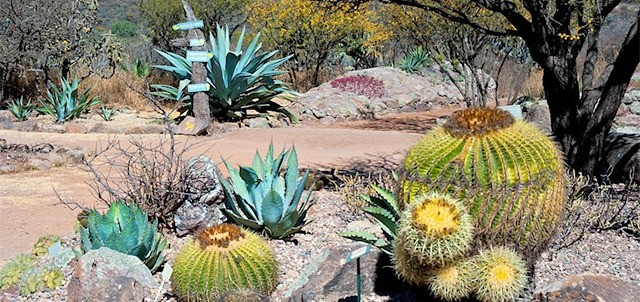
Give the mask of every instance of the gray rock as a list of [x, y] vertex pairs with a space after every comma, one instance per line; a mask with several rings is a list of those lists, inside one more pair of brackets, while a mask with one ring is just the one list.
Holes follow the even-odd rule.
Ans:
[[630, 112], [633, 114], [640, 114], [640, 101], [633, 101], [635, 102], [630, 103], [628, 107]]
[[183, 121], [179, 124], [172, 126], [172, 130], [175, 134], [186, 135], [199, 135], [205, 133], [209, 125], [206, 122], [191, 116], [186, 116]]
[[13, 125], [13, 129], [17, 131], [21, 131], [30, 132], [36, 131], [38, 129], [38, 125], [36, 121], [31, 120], [27, 120], [27, 121], [18, 122], [14, 122]]
[[623, 104], [630, 104], [634, 102], [640, 101], [640, 89], [637, 89], [633, 90], [629, 90], [625, 93], [622, 102], [623, 100]]
[[262, 117], [259, 117], [255, 118], [247, 119], [243, 121], [244, 125], [250, 128], [270, 128], [269, 120], [266, 118]]
[[210, 158], [201, 155], [190, 159], [187, 165], [187, 186], [186, 199], [182, 205], [178, 208], [174, 214], [174, 220], [177, 234], [181, 236], [224, 222], [225, 218], [220, 209], [224, 196], [221, 184], [219, 180], [220, 174], [216, 164]]
[[151, 289], [159, 287], [151, 273], [141, 260], [136, 257], [117, 252], [107, 248], [102, 248], [85, 253], [74, 265], [74, 271], [67, 288], [69, 301], [117, 301], [128, 302], [141, 301], [151, 295]]
[[551, 133], [551, 122], [549, 108], [546, 102], [535, 102], [527, 101], [522, 104], [522, 108], [524, 120], [532, 123], [539, 127], [542, 130]]
[[534, 301], [543, 302], [573, 302], [577, 301], [596, 302], [637, 302], [640, 295], [640, 287], [636, 284], [629, 283], [615, 276], [599, 274], [586, 273], [578, 275], [571, 275], [559, 281], [550, 284], [535, 293], [535, 297]]
[[87, 131], [90, 133], [110, 133], [111, 131], [111, 129], [109, 127], [109, 126], [102, 122], [97, 122], [92, 128]]
[[632, 174], [634, 176], [633, 181], [640, 184], [640, 133], [632, 134], [613, 132], [608, 135], [605, 144], [602, 165], [600, 173], [609, 175], [610, 181], [616, 182], [627, 181]]
[[130, 128], [125, 131], [125, 134], [160, 134], [164, 133], [166, 129], [165, 126], [161, 125], [145, 125], [141, 126], [138, 126]]
[[6, 123], [10, 124], [13, 122], [17, 121], [17, 120], [13, 114], [8, 110], [0, 110], [0, 124]]
[[[346, 264], [341, 260], [345, 259], [348, 253], [364, 245], [357, 243], [353, 243], [336, 247], [325, 252], [322, 256], [312, 260], [310, 264], [305, 268], [297, 288], [290, 294], [285, 294], [286, 297], [291, 297], [291, 301], [338, 301], [343, 298], [355, 296], [356, 290], [356, 260]], [[377, 270], [377, 262], [381, 252], [374, 247], [370, 253], [360, 258], [361, 268], [362, 292], [372, 292], [374, 289]]]

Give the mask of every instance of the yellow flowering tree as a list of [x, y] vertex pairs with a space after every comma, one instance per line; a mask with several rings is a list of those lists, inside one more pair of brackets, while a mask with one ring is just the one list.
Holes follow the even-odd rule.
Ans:
[[387, 31], [378, 21], [378, 14], [368, 5], [356, 5], [345, 4], [334, 6], [328, 6], [314, 0], [258, 0], [249, 2], [246, 6], [248, 21], [254, 30], [261, 32], [264, 42], [271, 48], [280, 50], [282, 55], [293, 54], [293, 65], [288, 66], [293, 83], [299, 85], [297, 76], [299, 72], [311, 73], [311, 84], [315, 86], [318, 82], [318, 76], [321, 69], [340, 46], [346, 54], [361, 52], [371, 56], [376, 56], [379, 45], [391, 36], [391, 32]]

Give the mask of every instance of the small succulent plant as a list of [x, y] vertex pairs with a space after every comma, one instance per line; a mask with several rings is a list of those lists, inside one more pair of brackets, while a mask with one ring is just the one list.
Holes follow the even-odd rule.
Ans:
[[37, 106], [31, 102], [31, 99], [28, 99], [26, 103], [24, 102], [24, 98], [22, 95], [19, 99], [15, 99], [14, 101], [10, 103], [8, 108], [11, 113], [19, 120], [17, 121], [22, 121], [26, 120], [31, 113]]
[[[283, 152], [274, 158], [273, 144], [270, 144], [269, 149], [263, 162], [259, 152], [256, 153], [251, 167], [240, 166], [238, 170], [234, 168], [226, 161], [224, 161], [230, 175], [230, 182], [224, 179], [220, 180], [226, 195], [224, 212], [230, 220], [234, 222], [259, 232], [265, 232], [270, 238], [285, 238], [300, 230], [310, 222], [306, 217], [309, 208], [314, 204], [310, 191], [303, 197], [304, 187], [309, 174], [308, 169], [303, 176], [299, 176], [297, 155], [294, 147], [289, 151]], [[286, 170], [284, 176], [280, 176], [280, 172], [286, 160]]]
[[[393, 254], [393, 242], [397, 236], [396, 226], [400, 216], [400, 210], [394, 193], [387, 189], [371, 183], [370, 187], [376, 192], [376, 195], [370, 195], [362, 194], [360, 197], [369, 205], [361, 209], [366, 213], [380, 226], [384, 234], [384, 238], [381, 238], [369, 232], [363, 231], [345, 231], [340, 233], [340, 236], [353, 240], [363, 242], [374, 245], [389, 255]], [[398, 176], [393, 174], [394, 179]]]
[[181, 300], [198, 302], [203, 301], [237, 301], [231, 298], [237, 296], [248, 298], [240, 301], [251, 301], [262, 294], [268, 294], [274, 289], [277, 282], [278, 265], [276, 261], [274, 252], [262, 237], [237, 225], [223, 223], [204, 230], [197, 234], [194, 240], [187, 242], [180, 250], [176, 256], [171, 277], [171, 282], [175, 293]]
[[60, 241], [60, 236], [51, 234], [40, 237], [34, 245], [32, 249], [32, 254], [35, 256], [42, 256], [47, 255], [49, 251], [49, 247], [50, 247], [57, 242]]
[[48, 88], [46, 92], [46, 98], [40, 100], [42, 108], [36, 109], [43, 114], [47, 114], [55, 118], [56, 122], [64, 122], [78, 117], [83, 113], [87, 111], [92, 107], [98, 105], [101, 101], [96, 97], [89, 97], [90, 88], [88, 88], [78, 95], [78, 80], [77, 77], [71, 82], [64, 78], [61, 79], [61, 89], [52, 84], [48, 85]]
[[35, 256], [27, 254], [19, 254], [13, 258], [3, 266], [0, 270], [0, 290], [4, 290], [13, 285], [17, 285], [25, 272], [33, 268], [37, 259]]
[[83, 252], [85, 252], [103, 247], [107, 247], [116, 251], [137, 257], [144, 262], [147, 267], [153, 272], [159, 268], [165, 260], [161, 254], [167, 243], [158, 230], [158, 222], [155, 218], [153, 223], [149, 223], [147, 214], [134, 204], [127, 206], [123, 201], [116, 201], [111, 204], [107, 213], [103, 215], [95, 210], [91, 211], [88, 218], [87, 227], [81, 227], [79, 231], [82, 243], [81, 247]]
[[419, 71], [432, 61], [428, 53], [422, 46], [418, 46], [418, 47], [414, 49], [410, 52], [401, 60], [399, 64], [399, 68], [404, 71], [410, 73], [421, 73]]
[[107, 107], [103, 105], [100, 110], [99, 115], [106, 121], [111, 121], [113, 118], [113, 116], [117, 110], [116, 108], [107, 108]]
[[18, 285], [21, 295], [25, 296], [48, 289], [54, 289], [62, 284], [64, 280], [64, 275], [61, 268], [53, 266], [49, 266], [45, 267], [37, 267], [25, 272], [22, 276]]

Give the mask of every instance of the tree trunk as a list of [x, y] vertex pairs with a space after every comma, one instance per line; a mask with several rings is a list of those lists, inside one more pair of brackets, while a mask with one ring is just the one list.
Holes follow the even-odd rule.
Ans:
[[568, 54], [547, 60], [555, 60], [544, 68], [543, 84], [545, 93], [549, 106], [553, 133], [565, 153], [567, 164], [574, 169], [587, 175], [593, 175], [598, 172], [604, 173], [598, 165], [603, 155], [604, 142], [611, 128], [614, 119], [632, 75], [640, 60], [640, 43], [638, 29], [638, 21], [630, 29], [611, 70], [602, 76], [602, 84], [597, 86], [580, 96], [578, 84], [575, 56]]

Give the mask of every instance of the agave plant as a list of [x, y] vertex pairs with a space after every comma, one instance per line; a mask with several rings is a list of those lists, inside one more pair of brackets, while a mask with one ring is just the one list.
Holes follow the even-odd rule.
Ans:
[[[213, 56], [207, 64], [207, 81], [212, 87], [209, 92], [211, 112], [215, 116], [225, 119], [239, 120], [248, 117], [247, 110], [254, 110], [261, 114], [269, 114], [269, 112], [281, 112], [295, 122], [299, 121], [294, 115], [279, 104], [273, 101], [274, 97], [279, 96], [291, 100], [297, 93], [289, 88], [286, 83], [274, 78], [284, 73], [277, 68], [290, 59], [291, 55], [278, 59], [270, 60], [276, 55], [277, 51], [258, 53], [262, 45], [259, 41], [260, 33], [256, 35], [248, 46], [243, 50], [245, 32], [243, 28], [234, 50], [231, 48], [230, 35], [228, 28], [217, 27], [216, 37], [210, 34], [210, 45]], [[183, 95], [182, 91], [190, 81], [192, 70], [191, 62], [179, 55], [172, 53], [156, 51], [173, 65], [155, 65], [154, 67], [171, 72], [180, 81], [187, 80], [186, 84], [182, 84], [176, 89], [171, 90], [161, 85], [153, 85], [163, 96], [176, 97], [176, 101]]]
[[[338, 235], [353, 240], [368, 243], [377, 247], [386, 253], [390, 255], [394, 254], [393, 242], [397, 236], [396, 226], [400, 216], [400, 211], [395, 194], [387, 189], [371, 183], [371, 187], [376, 193], [376, 195], [369, 195], [363, 194], [360, 196], [369, 206], [363, 208], [362, 210], [377, 222], [381, 228], [384, 234], [384, 238], [381, 238], [371, 233], [364, 231], [344, 231]], [[393, 172], [393, 178], [397, 180], [397, 175]]]
[[82, 243], [81, 247], [83, 253], [95, 249], [106, 247], [122, 253], [135, 256], [142, 260], [149, 269], [153, 272], [157, 270], [164, 261], [164, 257], [161, 254], [167, 243], [160, 233], [157, 230], [158, 222], [155, 218], [153, 223], [149, 223], [147, 214], [134, 204], [127, 206], [123, 201], [117, 201], [111, 204], [107, 213], [103, 215], [94, 210], [89, 213], [87, 228], [81, 227], [79, 231]]
[[106, 121], [111, 121], [116, 111], [117, 113], [117, 108], [107, 108], [107, 107], [103, 105], [100, 110], [99, 115]]
[[9, 103], [9, 111], [20, 121], [24, 121], [37, 106], [31, 102], [31, 99], [28, 99], [26, 103], [24, 102], [24, 98], [22, 95], [19, 99], [15, 99], [13, 102]]
[[[302, 197], [309, 171], [307, 170], [303, 176], [299, 176], [297, 155], [294, 147], [289, 151], [283, 152], [274, 158], [273, 153], [273, 144], [270, 144], [269, 149], [264, 161], [257, 151], [251, 167], [240, 166], [238, 170], [234, 168], [226, 161], [224, 162], [230, 174], [230, 182], [222, 178], [221, 182], [226, 196], [224, 212], [230, 220], [260, 232], [264, 232], [271, 238], [284, 238], [300, 230], [311, 221], [306, 220], [306, 214], [314, 202], [311, 198], [311, 189], [307, 192], [306, 197]], [[286, 168], [284, 177], [280, 175], [280, 171], [286, 158]]]
[[120, 66], [125, 72], [128, 72], [134, 74], [137, 78], [144, 79], [148, 77], [150, 75], [151, 71], [151, 65], [143, 61], [138, 58], [137, 57], [133, 63], [130, 67], [128, 67], [124, 64], [121, 63]]
[[81, 114], [85, 112], [91, 107], [100, 104], [100, 100], [98, 98], [94, 97], [89, 98], [89, 87], [82, 94], [78, 95], [78, 80], [76, 76], [71, 83], [65, 78], [61, 78], [61, 90], [53, 84], [49, 84], [46, 93], [46, 98], [40, 100], [42, 107], [38, 109], [39, 112], [50, 115], [56, 119], [56, 122], [63, 122], [77, 117]]
[[404, 71], [410, 73], [419, 73], [421, 69], [425, 67], [429, 62], [430, 60], [428, 52], [423, 49], [422, 46], [418, 46], [418, 47], [411, 51], [405, 58], [400, 61], [399, 68]]

